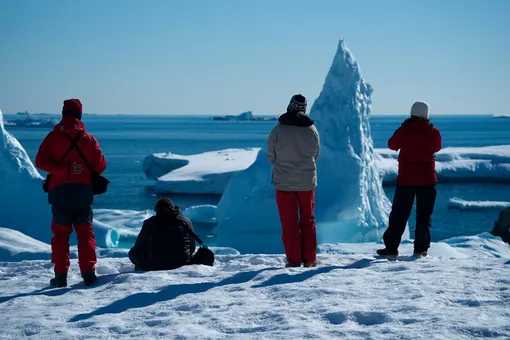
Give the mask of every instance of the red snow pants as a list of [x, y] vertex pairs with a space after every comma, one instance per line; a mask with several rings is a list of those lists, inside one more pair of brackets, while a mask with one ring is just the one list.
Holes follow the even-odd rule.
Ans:
[[92, 188], [81, 184], [69, 184], [56, 187], [49, 192], [49, 200], [52, 207], [52, 213], [53, 217], [52, 226], [52, 231], [54, 236], [51, 241], [52, 252], [51, 261], [55, 265], [54, 269], [55, 273], [67, 273], [70, 266], [70, 247], [69, 240], [74, 227], [78, 240], [78, 260], [81, 273], [94, 272], [97, 260], [95, 251], [96, 245], [95, 237], [92, 226], [93, 216], [92, 205], [93, 199]]
[[316, 226], [314, 214], [314, 190], [308, 191], [286, 191], [276, 190], [276, 199], [282, 227], [282, 239], [288, 263], [295, 264], [300, 264], [306, 262], [316, 262], [316, 257], [317, 240], [316, 233]]

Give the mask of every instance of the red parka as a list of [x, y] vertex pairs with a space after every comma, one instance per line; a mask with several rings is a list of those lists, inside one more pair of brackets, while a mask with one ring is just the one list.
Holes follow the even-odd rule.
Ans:
[[414, 186], [427, 185], [432, 185], [438, 182], [435, 167], [435, 158], [434, 154], [441, 150], [442, 146], [442, 138], [439, 130], [429, 123], [429, 121], [424, 119], [410, 118], [403, 123], [394, 133], [388, 142], [388, 146], [391, 150], [400, 151], [398, 159], [398, 170], [397, 183], [403, 185], [410, 185]]
[[[92, 135], [85, 131], [85, 126], [81, 121], [73, 117], [65, 116], [62, 119], [46, 137], [43, 141], [38, 151], [35, 162], [36, 167], [52, 175], [49, 185], [49, 191], [59, 185], [73, 183], [79, 183], [88, 185], [92, 185], [91, 180], [91, 172], [85, 165], [85, 163], [77, 151], [73, 148], [60, 165], [59, 161], [71, 145], [71, 141], [63, 134], [69, 135], [74, 140], [80, 131], [83, 131], [82, 136], [75, 142], [80, 149], [95, 173], [102, 173], [106, 168], [107, 164], [98, 142]], [[73, 175], [72, 166], [74, 162], [84, 165], [85, 168], [81, 175]]]

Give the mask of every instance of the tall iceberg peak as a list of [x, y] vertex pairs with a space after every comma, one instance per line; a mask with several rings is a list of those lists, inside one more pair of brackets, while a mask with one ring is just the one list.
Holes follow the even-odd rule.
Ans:
[[319, 183], [316, 196], [316, 211], [323, 221], [354, 221], [359, 228], [360, 237], [386, 225], [390, 204], [383, 190], [381, 180], [376, 167], [376, 158], [370, 129], [369, 118], [372, 103], [371, 96], [373, 89], [363, 78], [358, 64], [344, 41], [340, 40], [337, 51], [321, 92], [311, 109], [310, 117], [314, 119], [321, 138], [321, 156], [318, 161], [318, 177]]
[[6, 176], [12, 173], [23, 173], [35, 179], [42, 179], [42, 177], [34, 166], [30, 160], [28, 155], [17, 139], [4, 129], [3, 113], [0, 110], [0, 152], [2, 161], [2, 165], [0, 167], [0, 179], [7, 180]]
[[[315, 120], [321, 139], [321, 151], [317, 165], [318, 171], [318, 186], [316, 192], [315, 212], [317, 223], [317, 235], [320, 243], [352, 242], [375, 241], [379, 239], [387, 223], [390, 203], [382, 188], [382, 183], [376, 167], [376, 159], [369, 124], [372, 88], [362, 77], [359, 66], [344, 41], [340, 40], [337, 51], [321, 92], [311, 108], [310, 116]], [[275, 191], [271, 184], [271, 166], [267, 160], [267, 146], [263, 146], [252, 166], [232, 177], [218, 206], [217, 217], [219, 223], [216, 230], [220, 241], [223, 245], [233, 247], [242, 252], [282, 252], [280, 221], [278, 216], [275, 199]], [[408, 237], [408, 231], [404, 237]]]

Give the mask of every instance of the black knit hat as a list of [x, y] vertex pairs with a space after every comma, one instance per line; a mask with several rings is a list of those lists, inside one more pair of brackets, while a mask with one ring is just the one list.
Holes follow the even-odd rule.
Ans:
[[290, 102], [287, 108], [287, 112], [301, 112], [305, 113], [306, 111], [307, 106], [307, 102], [306, 98], [302, 95], [301, 94], [297, 94], [292, 97]]
[[169, 212], [173, 210], [174, 205], [172, 200], [168, 198], [165, 198], [158, 200], [156, 204], [154, 209], [157, 215], [158, 214], [164, 214]]

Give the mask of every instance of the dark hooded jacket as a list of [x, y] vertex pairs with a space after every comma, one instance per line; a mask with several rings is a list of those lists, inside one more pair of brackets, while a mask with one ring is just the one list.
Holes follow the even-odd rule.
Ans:
[[275, 126], [268, 138], [267, 146], [268, 148], [268, 159], [274, 166], [272, 177], [272, 183], [276, 189], [284, 191], [307, 191], [314, 190], [317, 185], [317, 178], [316, 161], [319, 155], [320, 145], [319, 135], [317, 130], [314, 125], [314, 121], [302, 112], [288, 112], [280, 116], [279, 120], [279, 124]]
[[189, 262], [195, 250], [195, 241], [188, 229], [194, 230], [192, 224], [188, 217], [183, 216], [179, 207], [175, 206], [169, 211], [164, 213], [160, 213], [144, 221], [144, 223], [134, 246], [130, 251], [130, 257], [134, 257], [139, 267], [144, 270], [165, 270], [174, 269], [182, 266]]

